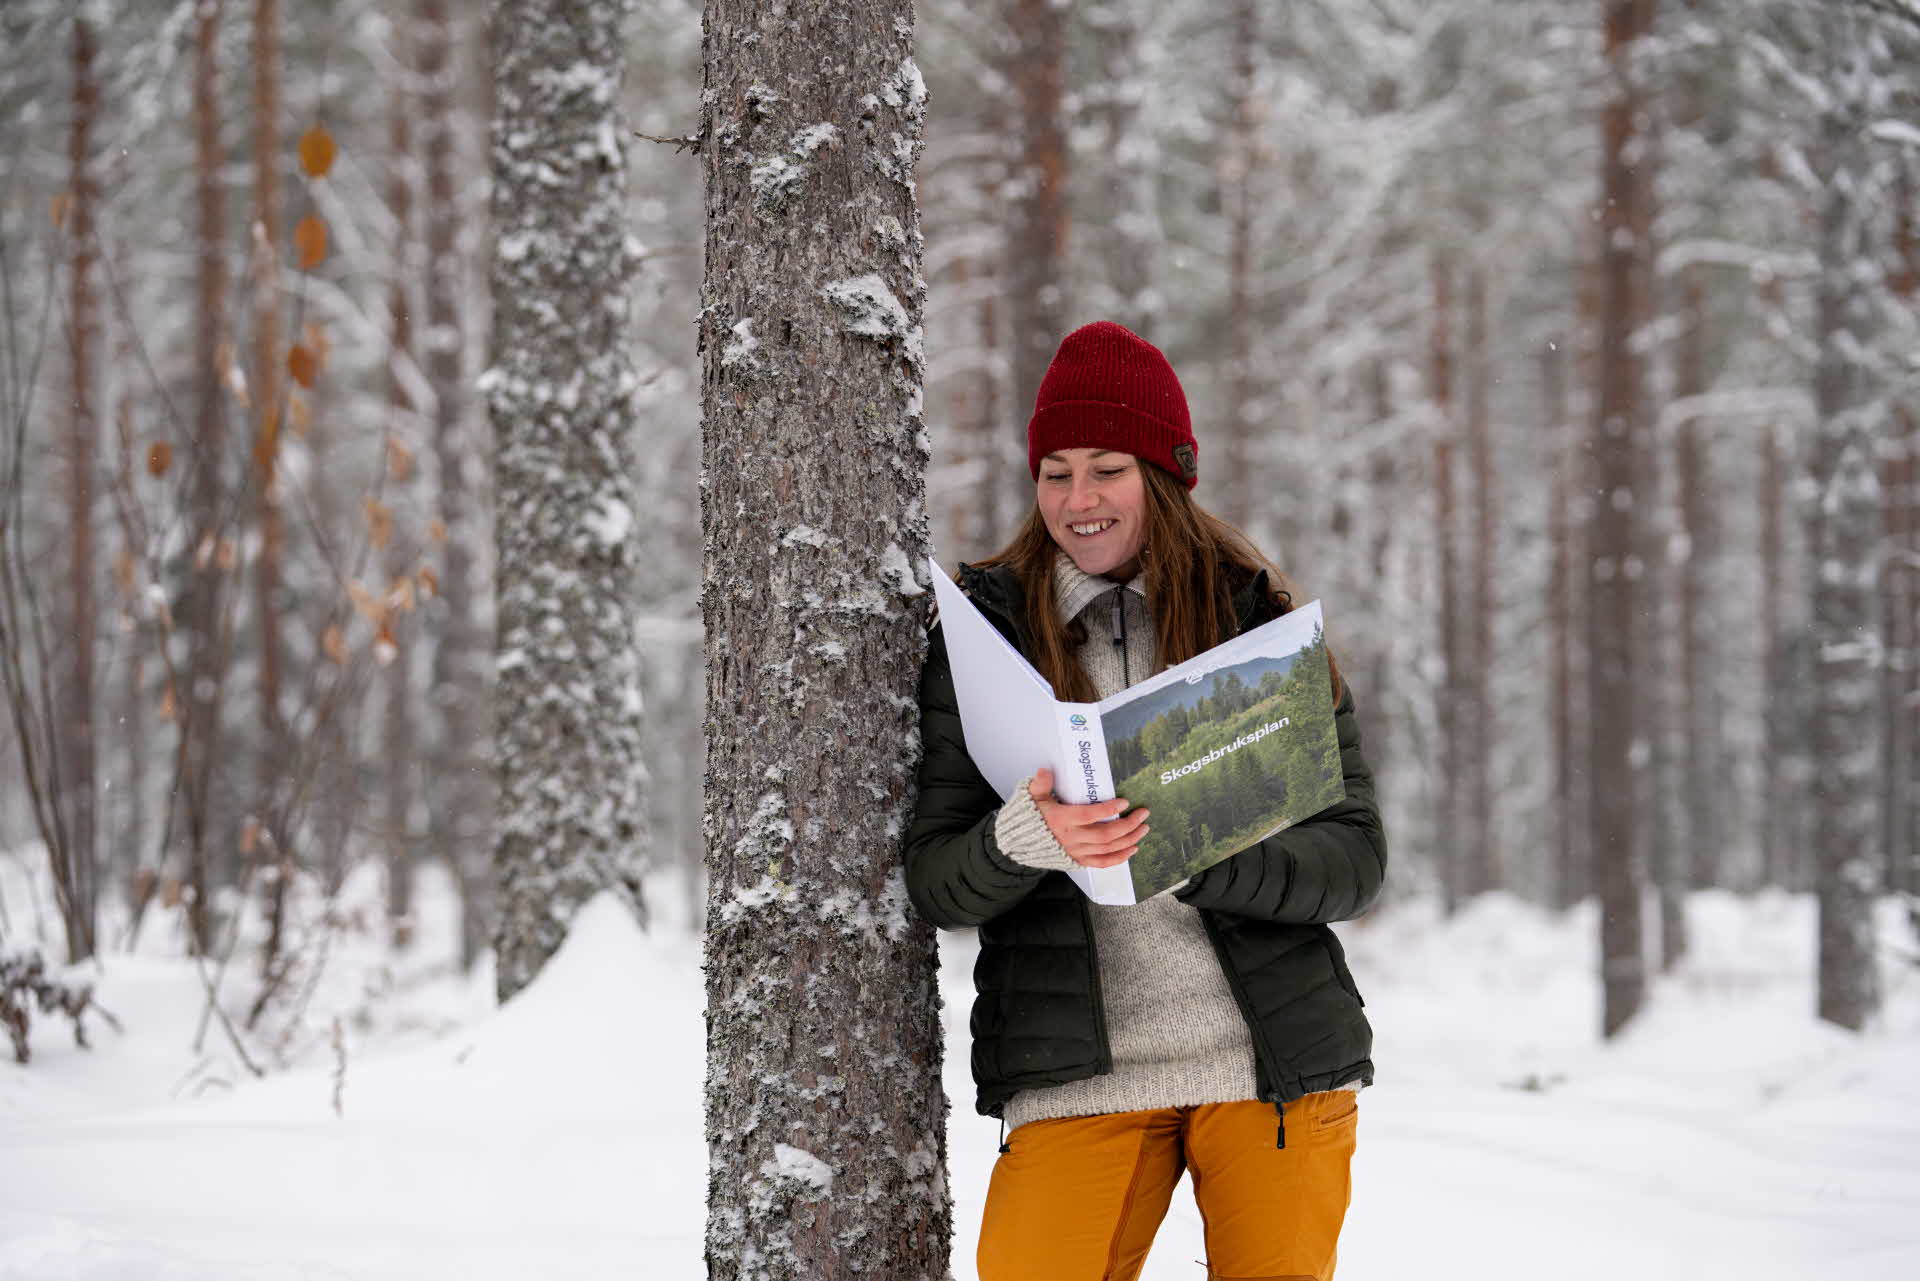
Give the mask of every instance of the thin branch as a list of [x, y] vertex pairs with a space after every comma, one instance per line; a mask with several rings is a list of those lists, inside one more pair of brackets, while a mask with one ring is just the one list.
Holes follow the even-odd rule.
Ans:
[[676, 152], [684, 150], [699, 154], [704, 139], [698, 134], [691, 134], [681, 137], [663, 137], [632, 131], [635, 137], [658, 144], [675, 146]]

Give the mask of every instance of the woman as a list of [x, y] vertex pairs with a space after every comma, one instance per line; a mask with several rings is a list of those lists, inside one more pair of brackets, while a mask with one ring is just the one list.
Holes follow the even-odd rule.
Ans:
[[[1371, 1033], [1329, 922], [1360, 916], [1378, 895], [1387, 859], [1369, 772], [1361, 757], [1352, 698], [1334, 669], [1337, 726], [1346, 796], [1333, 806], [1135, 907], [1097, 907], [1062, 872], [1124, 862], [1151, 828], [1151, 814], [1122, 800], [1077, 806], [1055, 801], [1047, 769], [1001, 798], [968, 758], [944, 645], [936, 628], [921, 685], [924, 753], [915, 818], [904, 845], [908, 887], [917, 910], [938, 926], [979, 928], [972, 1061], [980, 1110], [1011, 1127], [991, 1179], [978, 1254], [981, 1281], [1136, 1278], [1181, 1172], [1191, 1169], [1213, 1278], [1330, 1277], [1348, 1197], [1359, 1088], [1372, 1080]], [[1028, 441], [1037, 502], [1005, 550], [960, 574], [960, 585], [1066, 700], [1095, 701], [1290, 609], [1292, 600], [1245, 538], [1192, 502], [1198, 454], [1181, 386], [1161, 352], [1121, 326], [1101, 321], [1064, 339], [1039, 389]]]

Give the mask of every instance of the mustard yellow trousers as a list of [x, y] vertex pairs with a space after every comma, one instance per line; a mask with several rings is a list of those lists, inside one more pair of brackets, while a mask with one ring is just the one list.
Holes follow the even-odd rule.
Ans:
[[978, 1253], [979, 1281], [1135, 1281], [1182, 1172], [1189, 1171], [1204, 1227], [1209, 1281], [1328, 1281], [1334, 1273], [1337, 1241], [1350, 1199], [1350, 1163], [1356, 1144], [1358, 1093], [1341, 1090], [1305, 1096], [1284, 1108], [1284, 1147], [1278, 1145], [1283, 1122], [1271, 1103], [1244, 1102], [1050, 1119], [1023, 1124], [1012, 1132], [991, 1176]]

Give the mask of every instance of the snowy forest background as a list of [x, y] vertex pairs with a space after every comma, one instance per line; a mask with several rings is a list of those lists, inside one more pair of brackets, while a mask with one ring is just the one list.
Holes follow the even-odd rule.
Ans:
[[[919, 165], [927, 527], [944, 566], [994, 549], [1026, 509], [1026, 408], [1059, 335], [1096, 317], [1125, 322], [1168, 352], [1193, 404], [1204, 505], [1245, 528], [1329, 612], [1331, 645], [1356, 690], [1395, 858], [1382, 915], [1572, 921], [1595, 1002], [1582, 1036], [1621, 1033], [1690, 950], [1688, 896], [1774, 905], [1808, 930], [1800, 1022], [1873, 1030], [1920, 958], [1915, 441], [1920, 432], [1920, 8], [1906, 0], [1332, 0], [1231, 4], [936, 0], [914, 13], [913, 54], [929, 91]], [[192, 959], [205, 1001], [186, 1020], [260, 1073], [326, 1058], [358, 1030], [316, 1013], [342, 957], [379, 954], [384, 974], [479, 975], [504, 998], [530, 983], [581, 905], [608, 888], [633, 920], [690, 938], [705, 924], [702, 423], [703, 365], [702, 7], [677, 0], [572, 5], [592, 56], [537, 36], [558, 5], [403, 0], [10, 0], [0, 14], [0, 808], [0, 953], [12, 992], [68, 990], [130, 953]], [[540, 334], [569, 309], [543, 300], [533, 268], [559, 188], [618, 202], [566, 297], [619, 318], [605, 363], [539, 370]], [[489, 126], [546, 92], [586, 111], [582, 177], [528, 178]], [[516, 433], [531, 400], [597, 414], [595, 445], [568, 453]], [[750, 175], [765, 214], [801, 185], [822, 135]], [[578, 757], [527, 736], [547, 700], [567, 703]], [[709, 363], [749, 367], [766, 335], [747, 323]], [[585, 569], [514, 578], [560, 546]]]

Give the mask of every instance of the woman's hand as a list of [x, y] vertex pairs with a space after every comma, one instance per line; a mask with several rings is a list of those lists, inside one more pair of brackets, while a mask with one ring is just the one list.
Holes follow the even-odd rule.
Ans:
[[1053, 797], [1053, 777], [1049, 768], [1039, 768], [1029, 786], [1029, 795], [1059, 845], [1073, 862], [1088, 868], [1105, 868], [1124, 862], [1135, 853], [1148, 830], [1145, 820], [1150, 812], [1141, 808], [1125, 814], [1129, 802], [1122, 798], [1083, 805], [1069, 805]]

